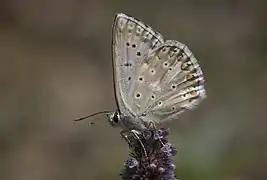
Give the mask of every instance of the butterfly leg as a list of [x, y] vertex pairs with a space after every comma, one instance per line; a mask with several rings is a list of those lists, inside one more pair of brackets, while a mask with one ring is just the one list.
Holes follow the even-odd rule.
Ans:
[[131, 146], [131, 142], [129, 138], [128, 137], [128, 132], [126, 131], [121, 131], [120, 134], [122, 137], [123, 138], [127, 141], [128, 145]]
[[131, 141], [128, 136], [129, 134], [129, 132], [133, 135], [133, 138], [139, 142], [141, 146], [143, 151], [146, 158], [148, 158], [146, 150], [144, 145], [139, 136], [140, 134], [141, 133], [135, 130], [129, 130], [131, 131], [121, 131], [120, 133], [123, 138], [127, 141], [130, 147], [133, 147], [133, 143], [131, 143]]
[[132, 133], [136, 140], [138, 140], [143, 150], [145, 157], [148, 158], [146, 150], [144, 145], [141, 140], [139, 136], [140, 133], [139, 132], [135, 130], [131, 130]]
[[[153, 130], [154, 132], [158, 133], [155, 123], [151, 122], [149, 122], [148, 127], [148, 128]], [[160, 135], [158, 135], [158, 138], [163, 147], [166, 145], [162, 142]]]

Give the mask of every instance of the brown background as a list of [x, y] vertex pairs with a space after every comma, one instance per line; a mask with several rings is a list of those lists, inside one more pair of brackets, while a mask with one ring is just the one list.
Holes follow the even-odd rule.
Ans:
[[89, 128], [86, 122], [73, 125], [71, 120], [77, 117], [98, 111], [116, 109], [113, 95], [111, 57], [111, 26], [116, 13], [123, 12], [134, 16], [149, 24], [163, 34], [166, 39], [176, 39], [188, 45], [201, 64], [205, 77], [208, 97], [196, 110], [183, 114], [179, 120], [166, 124], [171, 127], [170, 141], [179, 148], [175, 161], [179, 180], [267, 180], [267, 152], [266, 104], [267, 96], [267, 36], [266, 32], [267, 4], [264, 0], [230, 0], [214, 1], [210, 0], [144, 1], [138, 0], [132, 1], [120, 0], [116, 1], [100, 0], [94, 1], [86, 0], [0, 0], [0, 170], [0, 180], [60, 180], [119, 179], [118, 175], [127, 156], [127, 145], [120, 137], [118, 129], [113, 129], [108, 123], [106, 117], [98, 117], [95, 127]]

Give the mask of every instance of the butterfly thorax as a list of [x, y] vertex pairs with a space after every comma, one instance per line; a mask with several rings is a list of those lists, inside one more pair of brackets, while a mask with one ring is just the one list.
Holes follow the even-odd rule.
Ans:
[[146, 128], [146, 126], [141, 120], [136, 118], [134, 120], [133, 117], [123, 115], [121, 112], [117, 111], [114, 112], [109, 114], [108, 115], [109, 119], [108, 120], [110, 124], [114, 127], [119, 127], [123, 129], [124, 130], [142, 130]]

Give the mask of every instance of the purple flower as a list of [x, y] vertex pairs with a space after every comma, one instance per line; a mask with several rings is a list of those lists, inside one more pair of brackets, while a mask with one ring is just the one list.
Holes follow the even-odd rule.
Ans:
[[131, 169], [136, 167], [136, 165], [137, 167], [139, 163], [138, 162], [135, 158], [132, 157], [130, 158], [127, 160], [126, 159], [125, 166]]
[[149, 129], [151, 130], [146, 130], [142, 132], [133, 134], [132, 131], [127, 138], [129, 139], [130, 157], [126, 161], [124, 165], [124, 169], [122, 170], [121, 177], [122, 180], [175, 180], [176, 178], [174, 171], [175, 167], [171, 158], [176, 154], [176, 149], [167, 141], [166, 136], [170, 133], [165, 129]]

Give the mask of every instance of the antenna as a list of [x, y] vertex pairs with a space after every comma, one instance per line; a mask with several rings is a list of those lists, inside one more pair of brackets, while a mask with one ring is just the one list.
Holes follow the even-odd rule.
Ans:
[[[113, 112], [111, 111], [103, 111], [99, 112], [82, 117], [78, 118], [77, 117], [74, 121], [73, 119], [74, 123], [77, 121], [81, 121], [85, 119], [90, 118], [97, 115], [102, 114], [107, 114]], [[90, 125], [94, 124], [94, 122], [91, 122]]]

